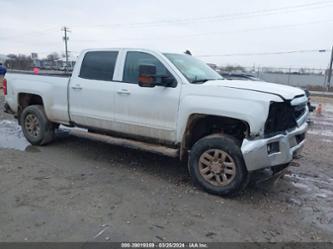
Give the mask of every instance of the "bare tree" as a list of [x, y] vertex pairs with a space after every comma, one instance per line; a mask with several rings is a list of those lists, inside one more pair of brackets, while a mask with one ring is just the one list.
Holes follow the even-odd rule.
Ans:
[[228, 65], [224, 67], [221, 67], [221, 70], [224, 71], [228, 72], [237, 71], [245, 72], [246, 71], [245, 68], [239, 65], [236, 66]]
[[52, 53], [48, 55], [47, 54], [47, 59], [48, 61], [52, 61], [52, 62], [60, 59], [60, 57], [58, 53], [54, 52]]
[[33, 66], [33, 61], [30, 56], [23, 55], [21, 54], [17, 55], [13, 54], [9, 54], [8, 56], [7, 54], [8, 59], [5, 63], [5, 66], [10, 69], [25, 70], [31, 70], [31, 69]]

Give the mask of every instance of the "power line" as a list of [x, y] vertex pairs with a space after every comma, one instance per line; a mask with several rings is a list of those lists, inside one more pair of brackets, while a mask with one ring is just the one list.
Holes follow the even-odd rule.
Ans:
[[[164, 25], [183, 24], [196, 22], [203, 21], [209, 21], [207, 22], [222, 20], [227, 20], [240, 19], [269, 15], [279, 14], [283, 13], [287, 13], [306, 10], [307, 8], [314, 9], [319, 8], [323, 8], [329, 6], [333, 6], [333, 1], [318, 1], [320, 2], [315, 2], [304, 4], [286, 6], [278, 8], [266, 9], [252, 11], [246, 12], [236, 12], [229, 14], [218, 15], [205, 17], [199, 17], [168, 20], [153, 21], [147, 22], [139, 22], [126, 24], [122, 23], [113, 24], [105, 25], [104, 24], [98, 25], [87, 25], [83, 26], [79, 25], [72, 25], [72, 27], [81, 27], [85, 28], [90, 27], [98, 27], [103, 28], [112, 27], [119, 28], [124, 27], [141, 28], [159, 26]], [[19, 37], [31, 36], [33, 35], [46, 33], [46, 32], [57, 28], [55, 27], [51, 27], [39, 31], [35, 31], [18, 35], [8, 36], [1, 36], [1, 39], [9, 39]]]
[[[148, 27], [149, 26], [156, 26], [174, 24], [180, 24], [196, 22], [201, 21], [208, 21], [225, 20], [242, 19], [250, 17], [254, 17], [264, 15], [270, 15], [284, 13], [282, 12], [288, 13], [298, 11], [302, 11], [308, 8], [313, 9], [319, 8], [323, 8], [329, 6], [333, 6], [333, 1], [321, 1], [319, 2], [314, 2], [306, 4], [294, 5], [277, 8], [257, 10], [253, 11], [245, 12], [236, 12], [229, 14], [218, 15], [205, 17], [199, 17], [179, 19], [169, 20], [165, 20], [145, 22], [139, 22], [126, 24], [122, 23], [113, 24], [87, 25], [93, 27], [122, 27], [126, 26], [139, 27], [143, 25]], [[81, 27], [80, 25], [75, 27]]]
[[308, 22], [295, 24], [277, 25], [268, 26], [255, 28], [243, 29], [227, 31], [213, 32], [201, 33], [189, 35], [190, 36], [198, 36], [215, 35], [219, 35], [232, 34], [248, 32], [257, 31], [276, 29], [290, 28], [303, 26], [310, 25], [315, 25], [324, 23], [328, 23], [333, 22], [333, 19], [328, 19], [330, 20], [323, 20]]
[[[170, 36], [165, 37], [141, 38], [136, 37], [134, 38], [126, 38], [120, 39], [108, 40], [108, 42], [112, 42], [133, 41], [143, 41], [147, 40], [152, 41], [152, 40], [171, 39], [169, 38], [176, 39], [181, 39], [189, 37], [194, 37], [212, 35], [220, 35], [233, 34], [249, 32], [275, 29], [290, 28], [308, 25], [315, 25], [325, 23], [333, 22], [333, 18], [328, 20], [322, 20], [310, 22], [296, 24], [278, 25], [267, 26], [263, 27], [246, 29], [232, 30], [228, 30], [216, 32], [212, 32], [200, 33], [186, 35], [174, 36], [170, 37]], [[76, 42], [95, 42], [99, 40], [97, 39], [79, 39], [75, 40], [72, 41]]]
[[[333, 19], [329, 19], [327, 20], [321, 20], [309, 22], [293, 24], [279, 25], [275, 25], [262, 27], [245, 29], [231, 30], [222, 30], [218, 32], [209, 32], [192, 34], [175, 36], [170, 37], [170, 36], [165, 37], [165, 36], [161, 37], [147, 38], [137, 38], [139, 37], [131, 38], [124, 38], [120, 39], [106, 40], [105, 39], [102, 41], [115, 42], [139, 41], [143, 41], [150, 40], [148, 41], [157, 40], [162, 40], [167, 38], [170, 39], [170, 38], [175, 39], [182, 39], [190, 37], [196, 37], [212, 35], [221, 35], [234, 34], [250, 32], [257, 31], [269, 30], [273, 30], [287, 28], [292, 28], [309, 25], [314, 25], [333, 22]], [[95, 42], [100, 41], [97, 39], [72, 39], [72, 42]], [[57, 42], [53, 41], [44, 42], [44, 43], [51, 44], [57, 44]], [[17, 41], [13, 41], [11, 42], [20, 43], [27, 43], [24, 41], [21, 40]]]
[[224, 54], [215, 54], [199, 55], [195, 55], [198, 57], [220, 57], [239, 56], [257, 56], [276, 55], [281, 55], [299, 53], [324, 53], [329, 52], [332, 50], [330, 49], [313, 49], [309, 50], [295, 50], [287, 51], [269, 52], [265, 52], [247, 53], [242, 53]]
[[328, 84], [327, 82], [328, 89], [330, 88], [332, 75], [333, 59], [333, 47], [332, 45], [332, 50], [329, 67], [328, 78]]

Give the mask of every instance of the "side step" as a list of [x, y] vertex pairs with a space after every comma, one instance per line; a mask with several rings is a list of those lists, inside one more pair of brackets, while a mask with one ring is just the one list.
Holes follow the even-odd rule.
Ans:
[[85, 130], [81, 129], [73, 128], [75, 129], [67, 129], [69, 130], [69, 134], [75, 136], [92, 140], [95, 140], [115, 145], [123, 146], [128, 148], [141, 150], [150, 152], [171, 157], [175, 157], [175, 158], [179, 156], [179, 150], [159, 145], [136, 141], [128, 139], [109, 136], [110, 135], [104, 135], [95, 133], [91, 133]]

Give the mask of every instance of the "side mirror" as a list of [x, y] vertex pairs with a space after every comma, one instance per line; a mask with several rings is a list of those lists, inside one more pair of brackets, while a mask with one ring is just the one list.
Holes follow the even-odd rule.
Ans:
[[140, 87], [155, 87], [156, 85], [155, 80], [156, 82], [156, 67], [153, 65], [140, 65], [139, 68], [139, 76], [138, 83]]
[[167, 87], [173, 87], [177, 84], [176, 80], [173, 76], [169, 75], [165, 75], [167, 76], [162, 76], [161, 79], [162, 84]]

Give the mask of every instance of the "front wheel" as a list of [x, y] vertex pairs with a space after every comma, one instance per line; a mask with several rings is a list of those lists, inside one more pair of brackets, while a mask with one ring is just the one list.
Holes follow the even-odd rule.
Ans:
[[189, 164], [189, 171], [194, 183], [210, 193], [225, 196], [235, 194], [244, 188], [248, 182], [248, 174], [241, 151], [234, 138], [224, 135], [211, 135], [201, 139], [194, 144], [190, 153]]
[[43, 106], [37, 105], [33, 105], [25, 108], [20, 116], [20, 121], [24, 135], [29, 142], [33, 145], [44, 145], [50, 143], [54, 138], [55, 125], [48, 120], [44, 110]]

